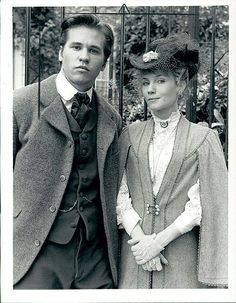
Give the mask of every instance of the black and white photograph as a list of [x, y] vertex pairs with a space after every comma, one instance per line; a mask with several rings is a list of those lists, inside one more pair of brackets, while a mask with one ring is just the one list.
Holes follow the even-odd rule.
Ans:
[[235, 24], [236, 4], [232, 1], [162, 1], [132, 1], [109, 3], [87, 1], [86, 6], [77, 1], [3, 1], [1, 5], [1, 299], [3, 303], [88, 302], [236, 302], [235, 220], [236, 212], [235, 198], [236, 193], [235, 152], [235, 57]]

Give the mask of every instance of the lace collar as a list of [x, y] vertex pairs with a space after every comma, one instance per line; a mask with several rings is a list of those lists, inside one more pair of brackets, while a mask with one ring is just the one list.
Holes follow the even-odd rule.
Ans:
[[158, 117], [153, 115], [154, 123], [155, 123], [155, 127], [168, 128], [174, 125], [174, 126], [178, 123], [180, 116], [181, 115], [179, 110], [175, 111], [177, 112], [172, 112], [169, 118], [167, 119], [161, 119]]

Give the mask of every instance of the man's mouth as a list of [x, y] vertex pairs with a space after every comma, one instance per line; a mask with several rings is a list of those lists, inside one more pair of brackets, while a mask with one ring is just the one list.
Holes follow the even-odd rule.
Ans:
[[89, 69], [85, 66], [79, 66], [75, 68], [82, 71], [89, 71]]

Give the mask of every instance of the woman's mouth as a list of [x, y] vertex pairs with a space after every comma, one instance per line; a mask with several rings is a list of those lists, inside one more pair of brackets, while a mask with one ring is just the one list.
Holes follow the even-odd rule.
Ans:
[[150, 101], [155, 101], [161, 99], [158, 97], [152, 97], [154, 98], [149, 98], [147, 99], [148, 103]]

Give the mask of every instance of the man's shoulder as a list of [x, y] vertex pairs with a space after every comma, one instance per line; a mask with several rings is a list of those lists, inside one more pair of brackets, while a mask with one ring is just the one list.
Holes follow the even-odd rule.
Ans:
[[38, 101], [39, 96], [44, 99], [45, 98], [49, 95], [51, 91], [56, 89], [55, 78], [56, 80], [56, 74], [51, 76], [50, 76], [42, 81], [40, 83], [40, 90], [38, 83], [36, 83], [30, 84], [24, 87], [14, 90], [13, 95], [13, 109], [15, 114], [20, 113], [24, 113], [26, 109], [28, 114], [32, 111], [33, 111], [37, 110], [38, 104], [37, 99]]
[[96, 91], [95, 90], [96, 97], [97, 97], [107, 113], [109, 113], [115, 120], [120, 121], [121, 117], [120, 115], [114, 107], [113, 105], [112, 105], [103, 97]]
[[[21, 104], [25, 101], [26, 102], [35, 98], [38, 98], [39, 89], [38, 88], [38, 83], [33, 83], [24, 87], [16, 89], [13, 93], [13, 97], [14, 103], [16, 103], [20, 102]], [[50, 76], [42, 81], [40, 83], [40, 91], [42, 91], [46, 89], [50, 89], [52, 83], [55, 82], [56, 74], [51, 76]]]
[[33, 93], [37, 91], [37, 88], [38, 84], [36, 83], [32, 83], [34, 84], [30, 84], [24, 87], [19, 88], [15, 90], [14, 89], [13, 96], [15, 102], [16, 102], [21, 99], [24, 98], [24, 99], [30, 97], [31, 95], [31, 98]]

